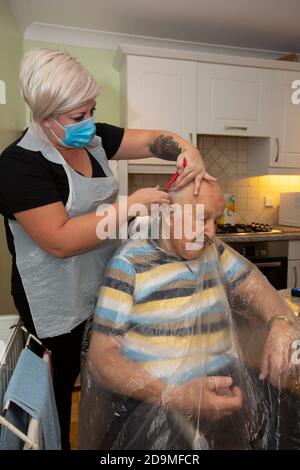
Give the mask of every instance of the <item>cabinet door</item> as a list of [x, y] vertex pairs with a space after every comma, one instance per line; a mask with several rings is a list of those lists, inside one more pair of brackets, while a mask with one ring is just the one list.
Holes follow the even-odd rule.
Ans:
[[289, 260], [288, 263], [288, 272], [287, 287], [289, 288], [296, 287], [300, 287], [300, 260]]
[[[196, 108], [197, 64], [190, 61], [133, 56], [127, 56], [127, 84], [126, 88], [127, 110], [126, 122], [127, 126], [132, 128], [159, 129], [172, 131], [189, 140], [196, 137]], [[170, 166], [170, 162], [165, 162], [156, 158], [138, 160], [132, 160], [128, 163], [141, 164], [166, 164]]]
[[288, 259], [291, 260], [300, 260], [300, 240], [290, 240], [288, 244]]
[[293, 80], [299, 80], [299, 72], [279, 71], [273, 71], [272, 99], [273, 135], [273, 150], [270, 165], [274, 167], [279, 167], [300, 168], [300, 104], [293, 104], [292, 99], [292, 95], [295, 90], [291, 87]]
[[271, 107], [271, 72], [267, 70], [247, 67], [222, 65], [214, 64], [198, 63], [198, 95], [197, 118], [197, 130], [199, 133], [246, 136], [271, 136], [271, 131], [270, 115]]

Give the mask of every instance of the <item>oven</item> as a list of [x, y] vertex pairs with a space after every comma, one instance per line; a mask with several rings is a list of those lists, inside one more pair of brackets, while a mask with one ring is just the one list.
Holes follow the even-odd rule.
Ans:
[[269, 241], [239, 241], [226, 243], [231, 247], [253, 263], [267, 278], [272, 285], [278, 290], [287, 288], [287, 277], [288, 255], [288, 241], [267, 240]]

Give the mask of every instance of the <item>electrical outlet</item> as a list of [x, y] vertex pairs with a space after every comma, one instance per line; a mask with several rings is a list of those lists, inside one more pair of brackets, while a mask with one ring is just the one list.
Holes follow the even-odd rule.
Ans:
[[273, 196], [267, 195], [264, 198], [264, 206], [267, 207], [273, 207], [274, 203], [274, 199]]
[[4, 81], [2, 80], [0, 80], [0, 104], [6, 104], [6, 86]]

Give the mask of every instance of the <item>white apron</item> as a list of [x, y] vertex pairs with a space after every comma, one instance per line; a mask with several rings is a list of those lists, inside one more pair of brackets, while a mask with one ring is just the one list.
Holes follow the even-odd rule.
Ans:
[[[93, 312], [99, 287], [103, 278], [105, 268], [118, 244], [117, 240], [107, 240], [98, 247], [84, 253], [66, 258], [57, 258], [45, 252], [33, 241], [17, 221], [10, 220], [9, 225], [14, 237], [14, 242], [16, 254], [16, 262], [23, 284], [37, 333], [40, 338], [55, 336], [67, 333], [89, 317]], [[62, 164], [67, 175], [69, 187], [69, 196], [65, 208], [70, 218], [94, 212], [101, 203], [112, 203], [116, 200], [118, 188], [117, 182], [109, 167], [106, 155], [101, 143], [101, 138], [96, 136], [86, 148], [101, 165], [107, 177], [88, 178], [80, 175], [70, 167], [59, 152], [50, 142], [37, 124], [33, 123], [18, 145], [26, 149], [34, 151], [41, 151], [44, 157], [51, 162]]]

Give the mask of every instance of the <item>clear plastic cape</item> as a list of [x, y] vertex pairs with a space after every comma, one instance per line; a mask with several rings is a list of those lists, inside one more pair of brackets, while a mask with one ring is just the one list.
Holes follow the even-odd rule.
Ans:
[[[79, 449], [128, 450], [272, 449], [300, 449], [300, 436], [299, 321], [297, 317], [300, 308], [281, 296], [254, 265], [216, 238], [197, 259], [188, 261], [162, 250], [158, 242], [151, 240], [130, 240], [115, 253], [107, 268], [105, 279], [101, 287], [94, 320], [89, 326], [82, 355], [81, 402], [79, 440]], [[270, 321], [271, 315], [278, 318]]]

